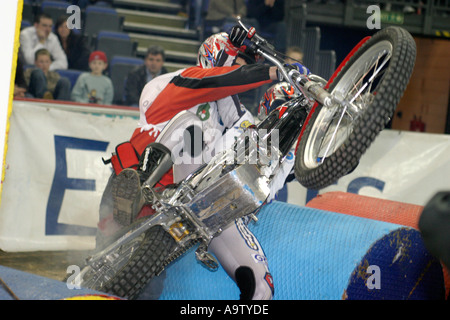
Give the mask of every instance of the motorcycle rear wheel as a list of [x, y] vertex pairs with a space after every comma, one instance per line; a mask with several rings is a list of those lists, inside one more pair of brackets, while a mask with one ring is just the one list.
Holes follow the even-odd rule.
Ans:
[[160, 226], [154, 226], [140, 236], [103, 256], [100, 262], [94, 263], [90, 263], [81, 272], [81, 286], [107, 293], [127, 299], [134, 299], [138, 297], [141, 292], [151, 279], [162, 271], [167, 263], [167, 259], [174, 251], [176, 247], [176, 241]]
[[407, 31], [399, 27], [389, 27], [378, 32], [368, 40], [348, 58], [346, 63], [329, 84], [328, 91], [351, 102], [347, 107], [340, 105], [328, 107], [319, 104], [312, 110], [301, 134], [297, 149], [295, 164], [295, 176], [300, 183], [307, 188], [316, 190], [324, 188], [334, 183], [340, 178], [355, 169], [361, 157], [387, 123], [392, 116], [406, 88], [415, 63], [416, 49], [414, 39]]

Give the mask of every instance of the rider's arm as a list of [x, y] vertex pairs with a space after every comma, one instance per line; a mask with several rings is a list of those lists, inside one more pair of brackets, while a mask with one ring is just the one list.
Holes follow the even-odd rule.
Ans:
[[273, 80], [279, 80], [278, 69], [277, 67], [273, 66], [271, 67], [270, 67], [269, 71], [270, 79]]
[[276, 67], [272, 67], [262, 64], [226, 67], [219, 67], [207, 69], [201, 68], [189, 68], [173, 79], [168, 87], [171, 85], [173, 86], [172, 90], [181, 91], [185, 91], [189, 96], [189, 102], [194, 104], [217, 100], [229, 96], [250, 90], [277, 79]]
[[[151, 116], [152, 120], [148, 123], [160, 123], [168, 120], [181, 111], [186, 110], [198, 104], [217, 100], [249, 90], [278, 79], [277, 76], [276, 67], [272, 67], [268, 65], [259, 64], [255, 65], [224, 67], [219, 67], [207, 69], [196, 67], [192, 67], [184, 70], [179, 74], [172, 78], [152, 102], [150, 106], [145, 112], [147, 117]], [[143, 99], [141, 95], [141, 104]]]

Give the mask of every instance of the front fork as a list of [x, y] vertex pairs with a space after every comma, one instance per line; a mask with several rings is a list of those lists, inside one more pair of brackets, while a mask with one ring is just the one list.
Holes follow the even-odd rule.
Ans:
[[270, 113], [265, 120], [258, 124], [257, 129], [266, 129], [270, 133], [264, 138], [269, 142], [273, 136], [274, 137], [278, 136], [277, 144], [281, 155], [281, 159], [287, 155], [296, 141], [300, 133], [308, 113], [308, 100], [303, 96], [300, 97], [287, 102]]

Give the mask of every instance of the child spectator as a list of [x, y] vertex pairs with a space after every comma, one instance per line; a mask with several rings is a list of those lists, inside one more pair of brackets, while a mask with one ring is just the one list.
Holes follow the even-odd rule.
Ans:
[[50, 71], [50, 68], [52, 61], [50, 52], [47, 49], [43, 48], [36, 50], [35, 55], [34, 68], [27, 68], [24, 73], [26, 83], [28, 87], [28, 91], [27, 95], [32, 95], [30, 97], [47, 99], [66, 100], [70, 100], [70, 89], [71, 85], [69, 79], [65, 77], [61, 77], [56, 71]]
[[113, 85], [111, 79], [103, 74], [103, 71], [107, 68], [108, 64], [107, 58], [105, 53], [101, 51], [95, 51], [90, 54], [89, 61], [89, 66], [92, 72], [85, 72], [80, 75], [72, 91], [71, 97], [73, 101], [84, 103], [93, 103], [109, 105], [112, 104], [114, 93]]

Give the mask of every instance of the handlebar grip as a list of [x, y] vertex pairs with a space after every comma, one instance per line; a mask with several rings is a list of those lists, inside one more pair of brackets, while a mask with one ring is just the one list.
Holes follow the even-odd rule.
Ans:
[[243, 43], [243, 46], [245, 46], [249, 49], [250, 49], [253, 54], [256, 54], [257, 50], [257, 45], [252, 41], [248, 38], [246, 38]]

